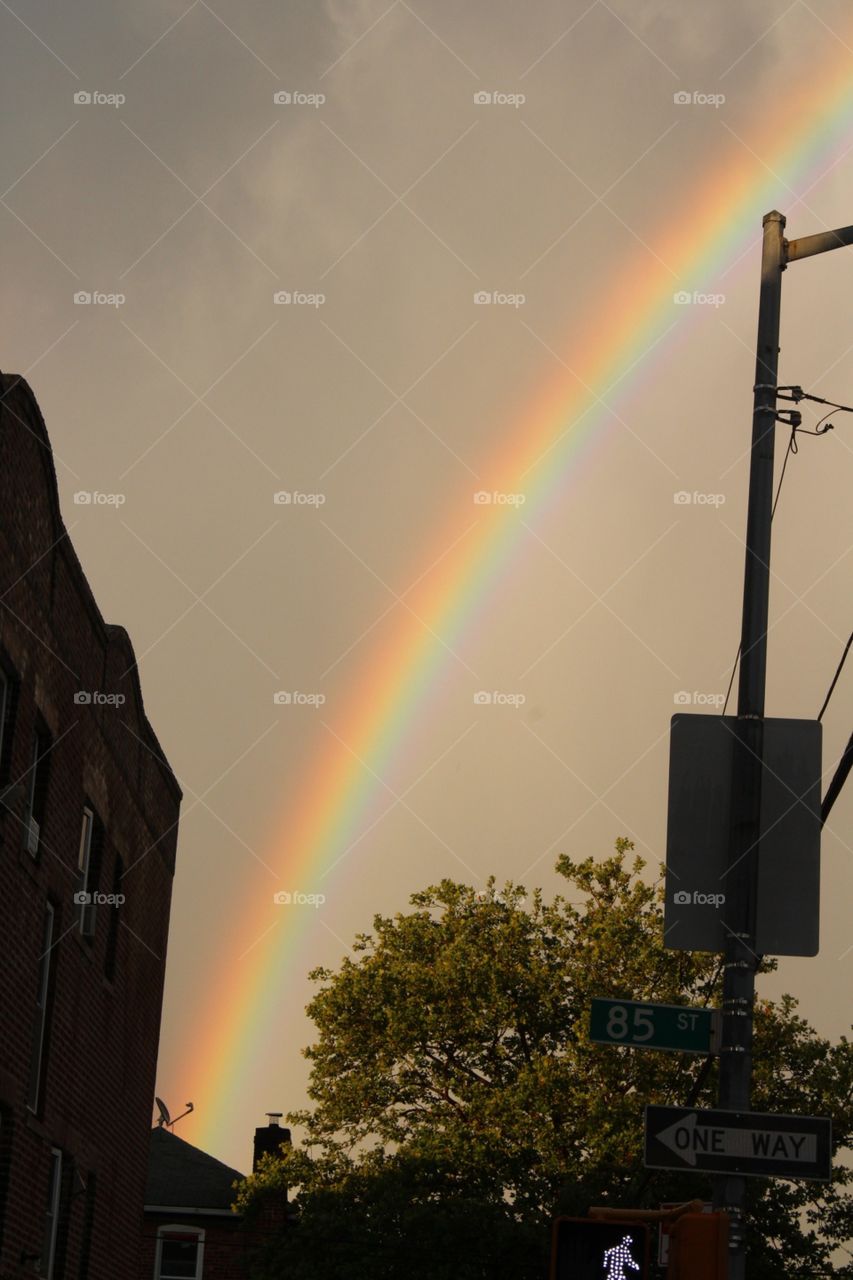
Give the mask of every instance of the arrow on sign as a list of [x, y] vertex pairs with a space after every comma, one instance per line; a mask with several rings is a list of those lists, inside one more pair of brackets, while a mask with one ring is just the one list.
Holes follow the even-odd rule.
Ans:
[[644, 1162], [648, 1168], [683, 1169], [761, 1176], [800, 1178], [827, 1181], [831, 1179], [832, 1127], [830, 1118], [781, 1115], [757, 1112], [745, 1112], [648, 1105], [646, 1109]]
[[656, 1140], [669, 1148], [692, 1167], [697, 1164], [697, 1154], [783, 1161], [789, 1163], [814, 1163], [817, 1158], [817, 1138], [815, 1134], [706, 1125], [698, 1126], [696, 1113], [691, 1113], [656, 1135]]

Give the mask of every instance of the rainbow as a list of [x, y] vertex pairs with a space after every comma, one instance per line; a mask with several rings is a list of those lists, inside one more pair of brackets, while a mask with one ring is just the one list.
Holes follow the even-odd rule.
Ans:
[[[795, 203], [789, 187], [803, 194], [853, 145], [853, 84], [846, 52], [809, 75], [809, 87], [774, 102], [771, 126], [747, 139], [755, 154], [766, 159], [766, 168], [735, 140], [725, 137], [703, 183], [691, 192], [661, 229], [654, 249], [678, 273], [677, 283], [640, 246], [618, 265], [595, 313], [589, 315], [585, 341], [572, 347], [572, 372], [565, 367], [544, 387], [488, 466], [489, 489], [525, 493], [524, 521], [542, 520], [564, 491], [608, 414], [600, 398], [630, 389], [635, 371], [666, 353], [674, 318], [673, 288], [704, 288], [740, 262], [756, 274], [760, 216], [774, 205], [786, 209]], [[295, 792], [300, 798], [298, 812], [289, 813], [269, 857], [282, 868], [282, 884], [317, 887], [393, 803], [381, 786], [415, 733], [450, 648], [469, 630], [525, 537], [513, 508], [460, 504], [438, 530], [421, 558], [422, 573], [405, 598], [413, 612], [397, 607], [377, 634], [343, 712]], [[187, 1124], [189, 1138], [211, 1149], [221, 1149], [239, 1091], [252, 1076], [252, 1064], [262, 1055], [281, 987], [305, 931], [314, 923], [311, 910], [276, 915], [271, 891], [255, 893], [208, 989], [212, 998], [182, 1034], [186, 1057], [180, 1074], [191, 1074], [196, 1113]]]

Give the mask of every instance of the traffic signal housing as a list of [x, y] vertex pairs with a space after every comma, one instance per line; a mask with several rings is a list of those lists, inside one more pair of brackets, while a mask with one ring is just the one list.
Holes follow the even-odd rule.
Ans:
[[674, 1220], [669, 1227], [669, 1252], [667, 1272], [667, 1280], [728, 1280], [728, 1216], [723, 1212], [710, 1213], [686, 1213]]
[[649, 1230], [647, 1226], [629, 1221], [561, 1217], [554, 1221], [550, 1280], [649, 1280]]

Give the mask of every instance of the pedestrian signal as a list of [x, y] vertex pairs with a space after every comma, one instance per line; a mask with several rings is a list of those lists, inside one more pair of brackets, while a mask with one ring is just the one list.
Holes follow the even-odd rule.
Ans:
[[554, 1223], [551, 1280], [647, 1280], [649, 1273], [649, 1228], [635, 1222], [591, 1219], [559, 1218]]

